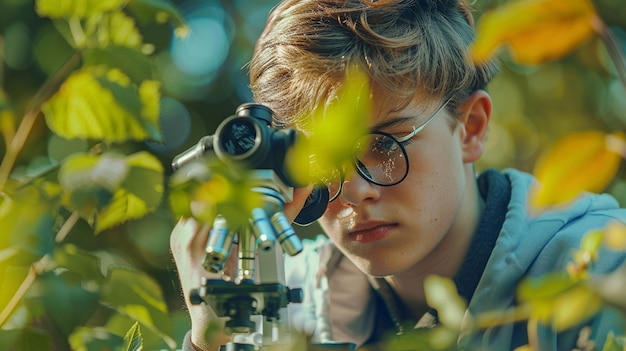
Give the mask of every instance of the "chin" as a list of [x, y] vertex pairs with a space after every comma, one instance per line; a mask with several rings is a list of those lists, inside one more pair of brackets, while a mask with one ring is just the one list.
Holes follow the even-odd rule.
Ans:
[[394, 275], [404, 270], [396, 264], [389, 264], [389, 262], [384, 262], [387, 260], [375, 259], [366, 259], [362, 257], [350, 257], [351, 261], [364, 273], [371, 276], [376, 277], [384, 277]]

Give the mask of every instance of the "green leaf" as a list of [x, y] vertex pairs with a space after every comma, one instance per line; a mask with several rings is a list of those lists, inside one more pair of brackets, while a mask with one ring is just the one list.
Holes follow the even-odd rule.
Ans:
[[116, 68], [124, 72], [128, 75], [132, 82], [138, 84], [145, 80], [153, 79], [153, 63], [148, 57], [135, 49], [121, 46], [110, 46], [105, 49], [99, 48], [92, 48], [83, 50], [83, 66], [105, 66], [111, 68]]
[[161, 141], [162, 137], [160, 132], [159, 117], [160, 83], [153, 81], [145, 80], [138, 86], [131, 84], [129, 79], [120, 69], [105, 69], [101, 67], [92, 67], [72, 73], [62, 85], [57, 93], [48, 101], [42, 107], [48, 127], [55, 133], [67, 139], [80, 138], [85, 139], [89, 138], [112, 142], [121, 142], [129, 140], [146, 140]]
[[212, 159], [207, 162], [193, 162], [178, 170], [170, 179], [171, 192], [170, 203], [175, 214], [182, 215], [190, 214], [201, 222], [211, 223], [217, 213], [225, 217], [230, 226], [234, 228], [247, 225], [253, 209], [263, 205], [261, 194], [253, 190], [259, 183], [259, 174], [243, 167], [235, 167], [223, 163], [216, 159]]
[[92, 219], [98, 208], [107, 205], [114, 193], [121, 185], [129, 171], [129, 167], [122, 156], [114, 153], [107, 153], [100, 155], [96, 155], [85, 153], [77, 153], [66, 158], [61, 166], [58, 174], [59, 182], [64, 192], [62, 201], [64, 206], [73, 211], [78, 211], [84, 219]]
[[164, 189], [164, 180], [163, 167], [157, 158], [146, 152], [140, 152], [126, 157], [112, 152], [99, 155], [80, 153], [68, 157], [62, 165], [59, 174], [59, 181], [64, 191], [63, 204], [73, 211], [78, 211], [83, 217], [95, 222], [95, 229], [97, 233], [131, 219], [138, 219], [155, 210], [160, 203]]
[[123, 342], [122, 337], [110, 332], [105, 328], [101, 327], [96, 327], [92, 328], [88, 327], [77, 327], [69, 337], [68, 340], [72, 350], [82, 351], [93, 350], [114, 350], [120, 346]]
[[146, 152], [139, 152], [128, 157], [125, 161], [129, 169], [129, 171], [120, 188], [116, 190], [111, 201], [97, 213], [95, 232], [99, 233], [107, 229], [133, 219], [138, 219], [153, 211], [157, 208], [161, 201], [164, 189], [164, 171], [160, 162], [157, 158]]
[[22, 330], [16, 329], [11, 329], [7, 330], [0, 330], [0, 349], [3, 350], [9, 350], [13, 348], [13, 347], [20, 337]]
[[161, 288], [153, 278], [142, 272], [125, 268], [113, 268], [109, 273], [108, 278], [102, 290], [102, 302], [109, 305], [119, 312], [138, 322], [143, 326], [156, 333], [169, 345], [175, 345], [175, 341], [171, 338], [172, 324], [168, 314], [167, 306], [164, 300]]
[[603, 348], [602, 351], [624, 351], [626, 348], [626, 336], [615, 336], [613, 332], [611, 330], [608, 335]]
[[139, 323], [137, 321], [129, 330], [127, 334], [125, 335], [124, 340], [124, 344], [122, 347], [122, 351], [141, 351], [143, 348], [143, 342]]
[[54, 261], [57, 266], [65, 268], [78, 275], [85, 282], [94, 281], [99, 285], [103, 283], [104, 279], [100, 266], [100, 261], [98, 257], [87, 252], [72, 244], [65, 244], [55, 249], [54, 254]]
[[65, 336], [69, 336], [76, 327], [85, 324], [97, 305], [99, 295], [98, 291], [91, 291], [91, 287], [86, 288], [81, 285], [80, 277], [66, 270], [62, 275], [51, 273], [46, 274], [38, 278], [38, 291], [40, 295], [38, 298], [42, 300], [46, 309], [47, 316], [51, 319], [54, 324]]
[[90, 0], [36, 0], [35, 4], [35, 8], [39, 16], [54, 18], [70, 18], [68, 17], [84, 18], [121, 8], [127, 0], [100, 0], [96, 1]]
[[28, 265], [43, 256], [52, 252], [53, 244], [53, 231], [54, 217], [53, 204], [37, 189], [33, 185], [15, 189], [16, 183], [9, 182], [5, 189], [6, 193], [0, 193], [0, 228], [2, 228], [2, 235], [0, 235], [0, 251], [10, 248], [21, 250], [21, 257], [18, 261]]
[[182, 37], [187, 36], [189, 29], [182, 15], [175, 6], [172, 5], [171, 2], [164, 0], [134, 0], [129, 2], [128, 8], [138, 20], [147, 23], [154, 21], [161, 23], [169, 20], [176, 27], [175, 32], [177, 36]]
[[32, 328], [27, 328], [22, 330], [4, 330], [0, 331], [0, 349], [5, 350], [52, 350], [52, 344], [49, 333], [44, 331]]

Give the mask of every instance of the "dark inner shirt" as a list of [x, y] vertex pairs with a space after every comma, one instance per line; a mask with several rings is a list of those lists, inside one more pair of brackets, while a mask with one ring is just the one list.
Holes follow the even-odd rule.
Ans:
[[[506, 176], [497, 170], [489, 169], [482, 173], [478, 178], [477, 183], [480, 194], [485, 202], [485, 206], [478, 226], [468, 250], [463, 264], [453, 279], [457, 287], [459, 295], [469, 302], [473, 295], [486, 266], [488, 260], [494, 247], [505, 219], [511, 195], [511, 187], [510, 182]], [[397, 333], [401, 333], [405, 327], [413, 327], [417, 321], [411, 319], [408, 314], [408, 310], [403, 304], [386, 281], [382, 278], [371, 278], [370, 281], [373, 288], [377, 293], [378, 314], [374, 334], [368, 343], [378, 341], [391, 330]], [[432, 315], [435, 321], [437, 314], [435, 310], [427, 312]]]

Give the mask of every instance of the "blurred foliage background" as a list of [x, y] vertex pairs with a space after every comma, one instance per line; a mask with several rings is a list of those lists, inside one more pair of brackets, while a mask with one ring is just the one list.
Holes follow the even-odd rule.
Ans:
[[[175, 36], [172, 26], [155, 23], [138, 23], [145, 42], [154, 45], [157, 79], [162, 82], [160, 119], [165, 143], [145, 142], [130, 142], [123, 146], [130, 151], [146, 150], [158, 157], [166, 171], [166, 176], [171, 174], [170, 163], [173, 157], [195, 143], [204, 135], [212, 134], [221, 120], [231, 115], [240, 103], [251, 101], [245, 66], [250, 57], [254, 43], [264, 26], [266, 17], [276, 0], [180, 0], [171, 2], [182, 13], [191, 33], [183, 39]], [[600, 39], [592, 38], [565, 58], [537, 66], [524, 66], [513, 63], [506, 54], [502, 53], [502, 72], [489, 87], [494, 101], [494, 110], [485, 153], [477, 169], [514, 167], [530, 172], [539, 153], [558, 138], [574, 131], [593, 130], [609, 131], [624, 130], [626, 126], [626, 92]], [[0, 96], [0, 111], [10, 103], [14, 111], [24, 111], [37, 90], [74, 52], [49, 19], [38, 17], [32, 0], [0, 0], [0, 35], [1, 51], [0, 84], [6, 96]], [[163, 201], [157, 211], [139, 220], [131, 221], [95, 236], [82, 234], [88, 225], [79, 221], [65, 241], [94, 252], [105, 262], [132, 266], [150, 274], [160, 285], [175, 321], [174, 339], [181, 340], [188, 327], [176, 275], [169, 251], [169, 234], [176, 220], [167, 206], [167, 201]], [[39, 117], [17, 161], [12, 176], [35, 176], [65, 156], [87, 147], [84, 141], [63, 139], [50, 132], [43, 119]], [[597, 10], [615, 37], [623, 54], [626, 53], [626, 8], [621, 0], [595, 0]], [[616, 196], [622, 204], [626, 204], [626, 177], [623, 169], [607, 190]], [[479, 0], [474, 3], [475, 17], [479, 22], [481, 13], [505, 3], [501, 0]], [[314, 225], [306, 228], [296, 228], [304, 237], [320, 231]], [[0, 142], [0, 155], [4, 155], [6, 144]]]

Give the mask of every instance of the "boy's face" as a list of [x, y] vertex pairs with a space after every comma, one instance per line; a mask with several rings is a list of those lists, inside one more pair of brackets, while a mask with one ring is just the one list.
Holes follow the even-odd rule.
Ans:
[[[465, 206], [461, 206], [468, 190], [468, 182], [473, 179], [471, 163], [464, 160], [463, 143], [467, 135], [465, 125], [459, 121], [455, 128], [450, 125], [451, 116], [444, 110], [405, 145], [409, 166], [408, 176], [401, 183], [391, 186], [381, 186], [370, 183], [354, 172], [344, 183], [342, 192], [336, 200], [331, 202], [320, 220], [320, 224], [339, 249], [366, 273], [376, 276], [393, 275], [414, 270], [428, 269], [427, 265], [436, 264], [438, 260], [444, 260], [451, 255], [463, 255], [465, 252], [454, 252], [452, 248], [444, 250], [445, 254], [440, 254], [442, 247], [453, 246], [454, 238], [460, 231], [474, 229], [462, 227], [466, 216]], [[390, 112], [384, 101], [374, 101], [375, 115], [370, 124], [371, 129], [385, 132], [400, 138], [410, 133], [414, 126], [419, 126], [434, 113], [443, 101], [433, 99], [427, 100], [417, 98], [400, 111]], [[376, 126], [399, 118], [401, 122], [379, 130]]]

